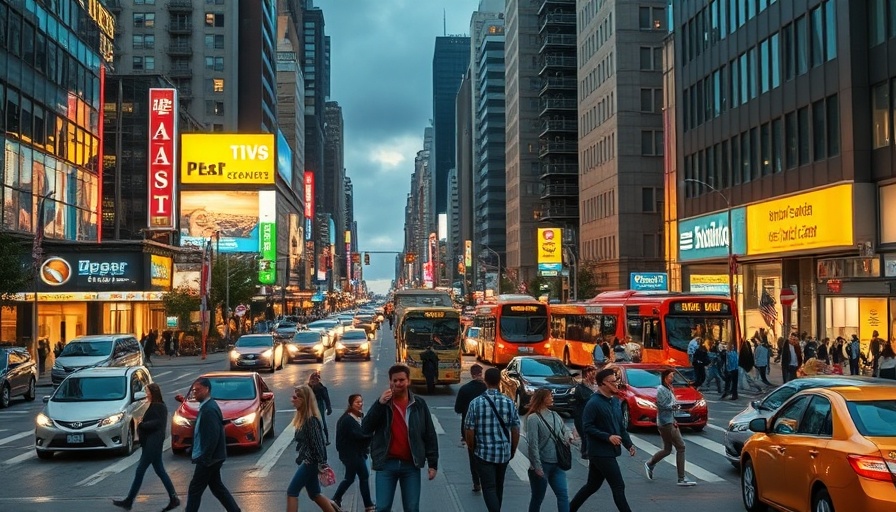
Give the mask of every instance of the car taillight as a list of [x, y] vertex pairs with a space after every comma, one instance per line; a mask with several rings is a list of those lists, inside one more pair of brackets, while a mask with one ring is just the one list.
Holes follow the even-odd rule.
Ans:
[[875, 480], [892, 482], [896, 481], [896, 462], [889, 462], [881, 457], [876, 457], [850, 454], [848, 457], [849, 462], [856, 474], [863, 477]]

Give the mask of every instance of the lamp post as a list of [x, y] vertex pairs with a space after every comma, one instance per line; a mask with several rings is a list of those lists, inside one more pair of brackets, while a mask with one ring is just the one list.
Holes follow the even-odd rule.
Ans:
[[[229, 257], [225, 257], [225, 303], [223, 317], [224, 315], [224, 332], [225, 342], [229, 344], [230, 338], [230, 319], [231, 321], [229, 303], [229, 283], [230, 279], [229, 264]], [[220, 246], [220, 231], [215, 231], [216, 241], [216, 251], [217, 257], [221, 257]]]
[[44, 236], [45, 219], [44, 212], [45, 203], [46, 199], [51, 198], [55, 195], [55, 191], [49, 191], [47, 194], [39, 196], [38, 203], [38, 208], [36, 218], [35, 235], [33, 252], [34, 276], [34, 294], [32, 306], [32, 331], [31, 348], [32, 356], [37, 360], [39, 347], [38, 343], [39, 333], [38, 304], [38, 287], [40, 276], [41, 266], [43, 262], [43, 253], [42, 244]]
[[732, 211], [730, 200], [725, 194], [710, 184], [701, 180], [690, 178], [682, 180], [685, 182], [695, 183], [704, 186], [721, 196], [726, 203], [727, 225], [727, 253], [729, 292], [730, 297], [735, 304], [735, 310], [737, 307], [737, 301], [735, 291], [734, 278], [733, 251], [733, 231], [731, 211]]
[[501, 274], [500, 270], [501, 266], [501, 262], [499, 253], [498, 253], [486, 245], [481, 245], [484, 249], [492, 253], [496, 256], [497, 262], [497, 275], [498, 273], [497, 280], [498, 280], [497, 285], [497, 292], [500, 296], [502, 289]]

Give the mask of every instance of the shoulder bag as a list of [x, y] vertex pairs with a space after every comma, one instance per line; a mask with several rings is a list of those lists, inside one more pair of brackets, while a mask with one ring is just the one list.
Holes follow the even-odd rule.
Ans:
[[483, 397], [487, 400], [499, 422], [501, 426], [502, 431], [509, 442], [510, 440], [509, 430], [503, 419], [498, 412], [494, 403], [484, 392]]
[[539, 418], [549, 430], [554, 441], [556, 454], [557, 454], [557, 463], [560, 468], [565, 471], [570, 470], [572, 466], [572, 455], [570, 446], [564, 440], [560, 438], [549, 424], [545, 420], [541, 414], [537, 413]]

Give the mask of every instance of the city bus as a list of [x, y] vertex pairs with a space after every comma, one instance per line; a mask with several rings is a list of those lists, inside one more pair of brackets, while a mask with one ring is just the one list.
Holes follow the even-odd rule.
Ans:
[[418, 385], [426, 383], [422, 370], [421, 354], [431, 348], [439, 359], [437, 384], [460, 384], [462, 367], [460, 313], [452, 307], [415, 307], [404, 309], [403, 315], [399, 317], [395, 330], [396, 348], [396, 362], [407, 365], [411, 371], [410, 378], [411, 384]]
[[607, 341], [612, 348], [614, 340], [638, 346], [641, 362], [688, 366], [687, 345], [697, 336], [705, 341], [739, 345], [739, 325], [734, 301], [728, 298], [712, 295], [670, 292], [654, 292], [625, 290], [605, 292], [582, 304], [551, 306], [551, 343], [554, 355], [573, 365], [586, 365], [592, 362], [591, 355], [595, 343]]
[[480, 327], [479, 342], [477, 346], [477, 358], [482, 361], [497, 365], [505, 365], [514, 357], [522, 355], [551, 355], [548, 328], [548, 306], [528, 295], [498, 295], [495, 302], [477, 306], [473, 320], [473, 326]]
[[428, 289], [407, 289], [403, 290], [398, 290], [393, 293], [392, 304], [393, 302], [395, 319], [398, 320], [402, 315], [404, 309], [415, 307], [443, 307], [454, 308], [454, 303], [450, 293], [444, 290]]

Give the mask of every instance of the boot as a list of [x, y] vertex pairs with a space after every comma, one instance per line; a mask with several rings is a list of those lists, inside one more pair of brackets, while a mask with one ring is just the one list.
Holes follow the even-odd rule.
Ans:
[[170, 496], [169, 504], [166, 507], [162, 509], [162, 512], [166, 512], [174, 509], [180, 506], [181, 503], [178, 496], [175, 494]]

